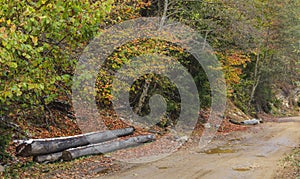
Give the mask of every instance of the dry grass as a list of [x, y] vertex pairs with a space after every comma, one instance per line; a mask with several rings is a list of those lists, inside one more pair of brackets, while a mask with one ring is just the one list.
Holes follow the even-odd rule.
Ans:
[[286, 155], [279, 165], [279, 168], [276, 173], [275, 179], [284, 179], [282, 178], [289, 179], [300, 179], [300, 146], [297, 148], [293, 149], [293, 151], [289, 154]]

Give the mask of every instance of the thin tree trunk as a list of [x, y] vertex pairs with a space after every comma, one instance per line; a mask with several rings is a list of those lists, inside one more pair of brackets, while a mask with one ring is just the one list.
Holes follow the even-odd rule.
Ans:
[[145, 82], [142, 93], [139, 99], [138, 105], [135, 109], [134, 111], [136, 114], [140, 114], [142, 110], [142, 108], [145, 102], [146, 97], [148, 93], [149, 87], [151, 83], [149, 80], [145, 79]]
[[168, 8], [169, 3], [168, 0], [165, 0], [164, 6], [164, 10], [162, 15], [159, 27], [159, 30], [161, 30], [164, 25], [167, 18], [167, 14]]
[[[262, 58], [260, 57], [260, 53], [262, 45], [262, 42], [259, 44], [257, 57], [255, 65], [254, 78], [254, 82], [251, 93], [249, 102], [248, 103], [248, 111], [249, 111], [251, 104], [252, 100], [253, 102], [254, 97], [257, 87], [261, 81], [260, 82], [260, 77], [261, 77], [259, 73], [259, 65], [260, 61], [264, 62], [266, 58], [267, 54], [267, 53], [266, 49]], [[269, 38], [270, 32], [270, 28], [268, 28], [267, 33], [266, 41], [264, 45], [265, 48], [267, 48], [269, 44]]]
[[249, 101], [248, 102], [248, 111], [250, 110], [251, 102], [253, 101], [255, 93], [257, 87], [260, 82], [260, 76], [258, 74], [260, 58], [260, 54], [261, 44], [260, 44], [257, 52], [257, 56], [255, 65], [254, 74], [254, 84], [253, 84], [251, 92]]
[[207, 43], [208, 34], [212, 31], [208, 30], [207, 30], [205, 34], [204, 43], [203, 42], [202, 50], [205, 50]]

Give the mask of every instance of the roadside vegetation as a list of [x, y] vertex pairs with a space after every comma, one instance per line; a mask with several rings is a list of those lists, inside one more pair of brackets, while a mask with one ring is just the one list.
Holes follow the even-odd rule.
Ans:
[[299, 179], [300, 177], [300, 147], [293, 149], [291, 153], [287, 154], [286, 155], [282, 161], [280, 161], [278, 169], [274, 178], [292, 178]]

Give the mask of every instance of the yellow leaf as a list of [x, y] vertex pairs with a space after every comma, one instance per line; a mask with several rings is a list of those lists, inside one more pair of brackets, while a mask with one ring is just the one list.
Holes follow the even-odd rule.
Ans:
[[16, 28], [15, 24], [13, 24], [10, 29], [11, 33], [15, 32]]
[[32, 40], [32, 42], [35, 44], [33, 45], [37, 45], [38, 39], [38, 38], [34, 36], [30, 36]]
[[11, 20], [9, 20], [11, 19], [7, 20], [7, 24], [10, 25], [11, 24]]
[[46, 7], [50, 9], [53, 7], [51, 3], [49, 3]]
[[7, 44], [7, 42], [3, 40], [2, 43], [3, 46], [6, 46]]

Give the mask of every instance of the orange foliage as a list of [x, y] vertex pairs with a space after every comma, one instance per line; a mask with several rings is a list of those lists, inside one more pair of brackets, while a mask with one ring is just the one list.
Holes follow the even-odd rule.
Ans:
[[240, 81], [240, 75], [242, 75], [244, 67], [245, 68], [247, 64], [247, 63], [251, 61], [250, 57], [239, 50], [233, 51], [235, 50], [228, 50], [224, 53], [217, 53], [218, 58], [219, 58], [223, 65], [223, 68], [228, 86], [229, 86], [232, 84], [238, 84]]

